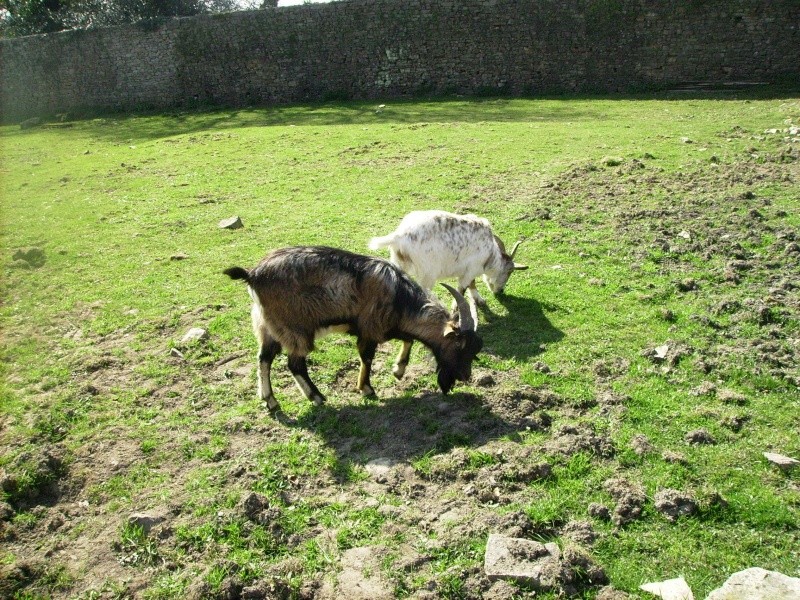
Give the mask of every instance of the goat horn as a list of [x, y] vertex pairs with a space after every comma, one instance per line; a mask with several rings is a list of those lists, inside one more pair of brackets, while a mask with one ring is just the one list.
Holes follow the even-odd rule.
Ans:
[[522, 241], [520, 240], [515, 243], [509, 255], [511, 259], [513, 259], [518, 248]]
[[462, 294], [446, 283], [440, 284], [445, 287], [454, 297], [459, 311], [459, 326], [462, 331], [469, 330], [475, 330], [475, 326], [469, 304]]

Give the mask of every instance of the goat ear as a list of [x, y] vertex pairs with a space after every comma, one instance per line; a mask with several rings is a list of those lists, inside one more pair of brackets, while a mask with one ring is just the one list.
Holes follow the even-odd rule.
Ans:
[[514, 270], [527, 270], [529, 267], [530, 266], [518, 263], [514, 263]]
[[445, 326], [443, 332], [443, 336], [448, 337], [460, 333], [460, 329], [455, 321], [449, 321]]

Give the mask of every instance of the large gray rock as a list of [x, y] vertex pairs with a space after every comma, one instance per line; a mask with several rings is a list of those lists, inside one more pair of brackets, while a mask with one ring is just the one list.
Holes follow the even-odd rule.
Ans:
[[527, 584], [541, 590], [549, 590], [558, 588], [560, 582], [561, 562], [561, 553], [557, 544], [553, 543], [543, 544], [530, 540], [518, 538], [512, 538], [497, 534], [490, 534], [485, 554], [484, 569], [486, 576], [491, 580], [507, 579]]
[[793, 578], [780, 573], [759, 568], [751, 568], [733, 574], [721, 587], [711, 592], [706, 600], [800, 600], [800, 578]]

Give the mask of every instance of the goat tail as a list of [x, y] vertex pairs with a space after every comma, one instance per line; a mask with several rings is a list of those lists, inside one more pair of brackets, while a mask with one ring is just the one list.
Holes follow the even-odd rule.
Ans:
[[243, 280], [249, 282], [250, 277], [250, 273], [246, 269], [239, 267], [230, 267], [222, 272], [227, 275], [232, 279], [237, 280]]
[[395, 240], [395, 234], [394, 233], [381, 237], [375, 237], [370, 240], [368, 246], [369, 249], [374, 251], [391, 246]]

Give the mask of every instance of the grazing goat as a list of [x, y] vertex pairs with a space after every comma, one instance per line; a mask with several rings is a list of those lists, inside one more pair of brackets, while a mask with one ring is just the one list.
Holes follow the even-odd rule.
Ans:
[[459, 312], [458, 321], [425, 290], [394, 265], [384, 260], [326, 247], [291, 247], [272, 251], [252, 270], [234, 266], [223, 272], [232, 278], [246, 281], [253, 303], [251, 314], [254, 331], [259, 342], [258, 373], [259, 396], [273, 410], [279, 408], [271, 386], [270, 373], [273, 360], [284, 349], [288, 355], [288, 366], [302, 392], [317, 406], [326, 400], [308, 376], [306, 357], [314, 348], [314, 339], [334, 330], [355, 335], [361, 362], [357, 388], [364, 395], [374, 395], [370, 380], [370, 369], [378, 344], [393, 338], [405, 341], [419, 340], [431, 350], [437, 362], [438, 385], [446, 395], [457, 380], [466, 381], [471, 377], [471, 363], [482, 347], [466, 298], [447, 285], [456, 300]]
[[[438, 279], [458, 278], [458, 291], [463, 294], [468, 288], [473, 304], [473, 318], [477, 319], [476, 305], [486, 304], [476, 288], [475, 279], [482, 274], [485, 282], [494, 294], [502, 293], [511, 273], [529, 267], [514, 262], [513, 258], [521, 242], [515, 244], [510, 253], [506, 253], [504, 244], [492, 231], [488, 220], [472, 215], [460, 215], [438, 210], [410, 212], [404, 217], [395, 231], [385, 236], [372, 238], [368, 247], [373, 250], [389, 247], [391, 261], [418, 280], [423, 288], [430, 290]], [[394, 367], [393, 372], [398, 379], [403, 377], [411, 347], [411, 341], [406, 341]]]

